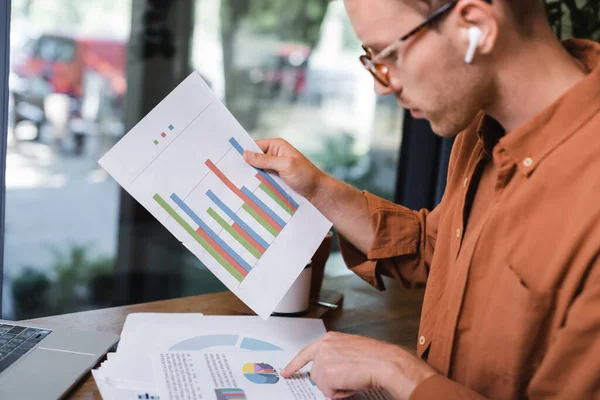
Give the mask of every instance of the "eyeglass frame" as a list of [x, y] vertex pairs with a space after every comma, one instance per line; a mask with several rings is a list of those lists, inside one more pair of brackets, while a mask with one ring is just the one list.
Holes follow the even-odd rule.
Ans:
[[360, 56], [359, 59], [367, 71], [369, 71], [379, 83], [388, 88], [390, 84], [389, 77], [387, 83], [382, 80], [377, 74], [377, 64], [386, 69], [382, 71], [387, 77], [389, 69], [379, 61], [390, 55], [402, 43], [441, 17], [447, 12], [453, 9], [460, 0], [452, 0], [436, 10], [420, 24], [403, 36], [386, 47], [380, 52], [372, 57], [369, 53], [374, 54], [371, 49], [364, 46], [362, 46], [366, 54]]

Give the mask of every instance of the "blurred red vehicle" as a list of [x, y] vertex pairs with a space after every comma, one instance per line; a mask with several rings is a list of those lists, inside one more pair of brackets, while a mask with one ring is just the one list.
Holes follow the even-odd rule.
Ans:
[[27, 44], [23, 56], [14, 67], [14, 72], [20, 77], [26, 79], [33, 79], [42, 78], [49, 83], [54, 93], [63, 93], [75, 98], [80, 98], [83, 94], [83, 81], [86, 70], [92, 70], [107, 78], [114, 93], [118, 96], [124, 94], [126, 89], [125, 71], [126, 67], [126, 42], [112, 39], [95, 38], [73, 35], [43, 34]]

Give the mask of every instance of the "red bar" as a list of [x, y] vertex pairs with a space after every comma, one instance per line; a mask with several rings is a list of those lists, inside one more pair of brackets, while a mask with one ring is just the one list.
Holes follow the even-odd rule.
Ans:
[[257, 174], [256, 177], [264, 184], [280, 199], [292, 210], [295, 212], [298, 209], [284, 196], [267, 180], [260, 174]]
[[247, 241], [258, 251], [262, 254], [263, 254], [267, 251], [255, 240], [241, 227], [235, 223], [231, 227]]
[[230, 181], [218, 168], [212, 161], [208, 160], [205, 163], [226, 186], [241, 199], [247, 204], [270, 225], [276, 230], [280, 232], [283, 228], [247, 196]]
[[195, 231], [206, 241], [228, 262], [244, 277], [248, 276], [248, 272], [242, 266], [238, 264], [236, 260], [234, 259], [223, 249], [205, 232], [200, 228]]

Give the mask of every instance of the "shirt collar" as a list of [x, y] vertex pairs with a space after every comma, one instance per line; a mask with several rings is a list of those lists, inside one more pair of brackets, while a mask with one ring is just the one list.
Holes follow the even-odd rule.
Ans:
[[571, 39], [563, 42], [564, 47], [589, 71], [587, 77], [570, 89], [550, 106], [542, 111], [531, 120], [527, 122], [506, 136], [502, 127], [491, 117], [483, 115], [479, 124], [478, 132], [483, 143], [484, 152], [489, 156], [496, 145], [502, 148], [517, 166], [519, 171], [528, 177], [543, 160], [572, 135], [600, 109], [600, 44], [586, 40]]

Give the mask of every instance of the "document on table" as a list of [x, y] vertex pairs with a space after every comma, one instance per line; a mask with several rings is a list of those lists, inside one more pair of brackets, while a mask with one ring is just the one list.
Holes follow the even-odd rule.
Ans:
[[[311, 379], [309, 367], [306, 367], [289, 379], [281, 378], [280, 372], [296, 353], [283, 351], [277, 352], [257, 352], [247, 353], [223, 351], [219, 352], [180, 352], [164, 353], [152, 358], [161, 400], [194, 400], [198, 399], [217, 400], [323, 400], [327, 399]], [[390, 396], [382, 391], [370, 391], [353, 395], [350, 400], [391, 400]]]
[[325, 335], [326, 331], [323, 322], [317, 319], [288, 318], [274, 317], [266, 321], [256, 316], [203, 316], [199, 314], [168, 314], [138, 313], [127, 316], [116, 353], [109, 353], [105, 362], [98, 369], [91, 371], [104, 400], [118, 400], [161, 399], [152, 362], [153, 357], [163, 354], [186, 352], [222, 351], [246, 353], [277, 352], [285, 351], [295, 354], [303, 347]]
[[245, 149], [260, 152], [258, 147], [247, 133], [209, 88], [198, 73], [194, 72], [187, 78], [113, 147], [99, 162], [104, 169], [196, 256], [235, 294], [260, 316], [265, 319], [271, 314], [308, 262], [331, 227], [331, 223], [309, 202], [289, 188], [279, 177], [249, 166], [241, 157]]

